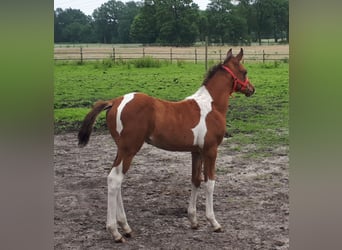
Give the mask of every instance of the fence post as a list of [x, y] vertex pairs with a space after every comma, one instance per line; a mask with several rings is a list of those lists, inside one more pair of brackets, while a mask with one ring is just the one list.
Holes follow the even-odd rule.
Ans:
[[145, 47], [143, 47], [143, 57], [145, 57]]
[[114, 63], [115, 61], [115, 47], [113, 47], [112, 52], [112, 59]]
[[265, 51], [263, 49], [263, 63], [265, 63]]
[[172, 46], [170, 49], [170, 59], [172, 65], [172, 59], [173, 61], [172, 54]]
[[219, 53], [219, 57], [220, 61], [219, 59], [220, 63], [222, 60], [221, 52], [222, 52], [220, 48]]
[[197, 49], [195, 47], [195, 64], [197, 64]]
[[80, 47], [80, 55], [81, 65], [83, 62], [83, 56], [82, 47]]
[[208, 65], [208, 36], [206, 36], [205, 39], [205, 71], [207, 71]]

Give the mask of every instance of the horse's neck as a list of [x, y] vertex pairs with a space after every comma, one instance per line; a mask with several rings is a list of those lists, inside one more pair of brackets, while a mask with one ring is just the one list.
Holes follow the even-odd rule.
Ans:
[[[230, 85], [228, 84], [223, 84], [213, 79], [213, 80], [208, 82], [206, 87], [211, 96], [213, 101], [213, 105], [222, 115], [226, 115], [226, 114], [228, 110], [229, 99], [231, 91], [231, 90], [226, 87]], [[225, 82], [228, 79], [224, 79]]]
[[203, 107], [207, 107], [211, 109], [211, 106], [214, 106], [216, 110], [217, 110], [224, 115], [226, 114], [228, 107], [228, 100], [229, 94], [228, 97], [227, 97], [221, 93], [219, 94], [218, 95], [215, 91], [211, 91], [209, 87], [209, 89], [204, 85], [202, 85], [194, 94], [186, 98], [187, 99], [194, 99], [201, 106], [201, 110]]

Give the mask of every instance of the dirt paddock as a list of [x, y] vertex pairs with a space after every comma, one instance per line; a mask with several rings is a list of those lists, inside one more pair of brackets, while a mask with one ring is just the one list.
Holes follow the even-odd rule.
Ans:
[[107, 195], [106, 177], [115, 157], [116, 149], [114, 142], [108, 134], [96, 133], [91, 136], [89, 144], [81, 149], [77, 147], [77, 133], [69, 133], [54, 136], [55, 199], [54, 238], [55, 249], [195, 249], [289, 249], [289, 200], [288, 148], [284, 147], [275, 148], [271, 156], [256, 160], [245, 156], [255, 145], [245, 145], [242, 151], [232, 150], [234, 146], [229, 143], [229, 139], [225, 139], [220, 147], [217, 162], [217, 179], [214, 194], [214, 209], [216, 218], [223, 228], [223, 233], [214, 233], [205, 218], [205, 199], [203, 187], [198, 198], [197, 210], [200, 227], [196, 230], [191, 230], [187, 215], [187, 208], [191, 190], [191, 153], [170, 152], [161, 150], [146, 144], [137, 155], [123, 182], [122, 193], [128, 222], [134, 231], [133, 237], [123, 244], [116, 244], [105, 229], [106, 217]]

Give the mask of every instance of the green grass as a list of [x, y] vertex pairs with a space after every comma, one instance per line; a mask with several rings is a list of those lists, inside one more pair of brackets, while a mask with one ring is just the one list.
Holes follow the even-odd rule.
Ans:
[[[198, 64], [179, 62], [173, 64], [163, 61], [154, 61], [148, 58], [126, 62], [118, 60], [115, 64], [110, 60], [106, 60], [81, 64], [74, 62], [55, 62], [55, 97], [54, 101], [55, 133], [78, 130], [80, 123], [95, 101], [110, 99], [132, 92], [143, 92], [152, 96], [173, 101], [181, 100], [192, 94], [200, 87], [205, 73], [203, 64]], [[252, 143], [256, 145], [255, 151], [251, 152], [250, 156], [266, 154], [276, 147], [288, 145], [288, 74], [289, 64], [280, 62], [263, 64], [259, 63], [245, 64], [250, 79], [256, 88], [256, 93], [251, 97], [247, 98], [243, 95], [234, 93], [230, 101], [230, 106], [227, 115], [227, 130], [230, 135], [228, 142], [233, 142], [236, 148], [243, 149], [244, 145]], [[104, 112], [95, 124], [95, 129], [105, 129]]]

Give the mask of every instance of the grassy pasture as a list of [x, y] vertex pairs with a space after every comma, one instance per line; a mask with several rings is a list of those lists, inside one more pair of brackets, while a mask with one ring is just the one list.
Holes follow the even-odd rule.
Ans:
[[[133, 61], [119, 61], [115, 63], [109, 60], [93, 62], [88, 62], [81, 65], [75, 62], [55, 62], [55, 87], [54, 98], [55, 132], [58, 133], [78, 130], [80, 123], [94, 102], [100, 99], [104, 100], [114, 98], [130, 92], [143, 92], [155, 97], [174, 101], [183, 99], [192, 94], [200, 87], [205, 75], [204, 64], [196, 64], [179, 61], [172, 64], [168, 62], [151, 60], [152, 67], [139, 67], [139, 60]], [[230, 107], [227, 116], [227, 131], [231, 136], [228, 140], [236, 145], [236, 150], [240, 150], [244, 145], [251, 144], [255, 145], [251, 151], [251, 157], [268, 154], [272, 149], [288, 145], [288, 75], [289, 65], [285, 63], [273, 62], [271, 63], [245, 63], [250, 80], [256, 86], [256, 94], [249, 98], [239, 94], [234, 94], [234, 98], [230, 98]], [[105, 129], [104, 113], [102, 113], [94, 128], [100, 130]]]

